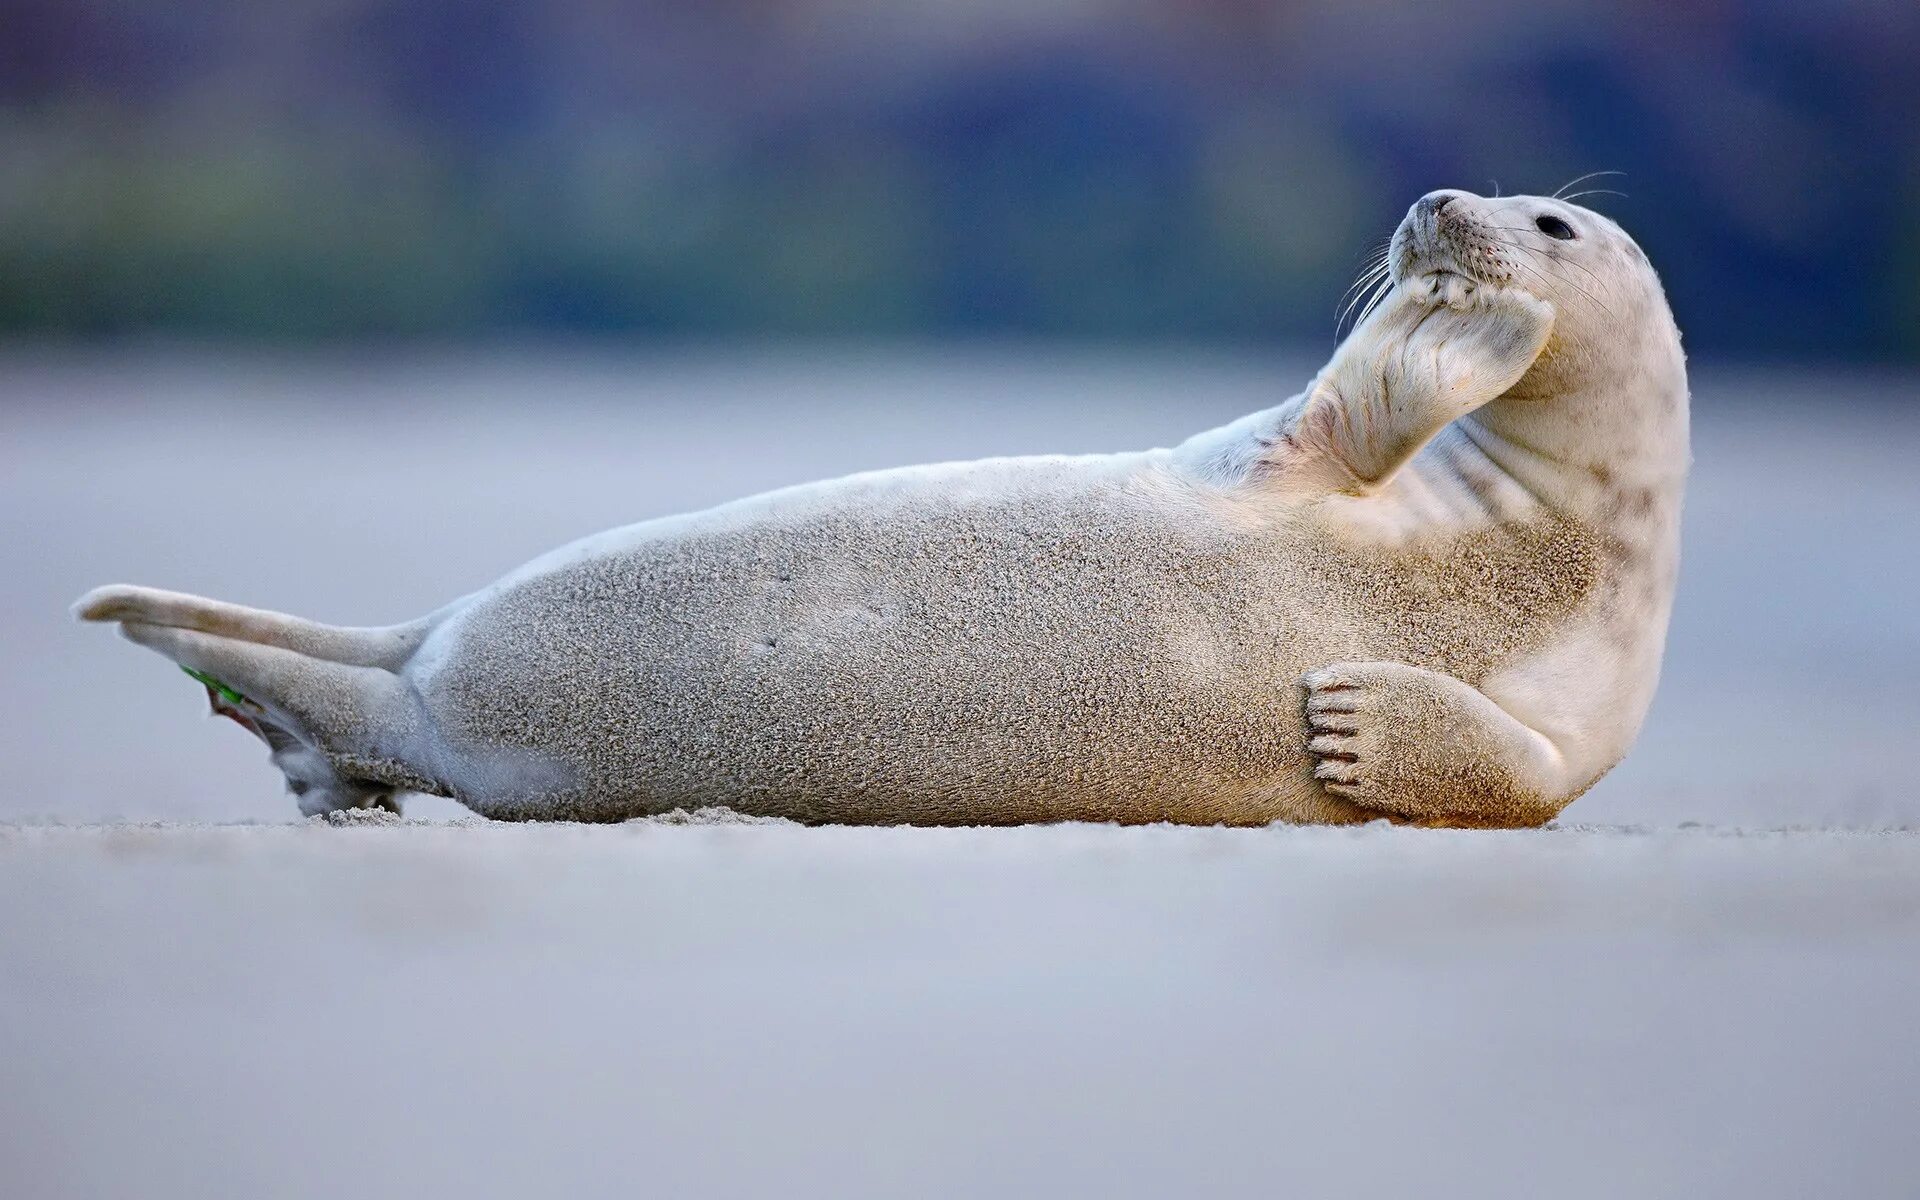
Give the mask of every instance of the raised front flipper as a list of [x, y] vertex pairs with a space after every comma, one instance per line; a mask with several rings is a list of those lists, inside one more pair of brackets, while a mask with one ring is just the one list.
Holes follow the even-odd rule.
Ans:
[[1538, 358], [1552, 329], [1554, 307], [1526, 292], [1470, 281], [1456, 274], [1439, 272], [1402, 281], [1382, 306], [1341, 345], [1264, 455], [1268, 476], [1286, 488], [1367, 494], [1381, 487], [1441, 429], [1508, 391]]

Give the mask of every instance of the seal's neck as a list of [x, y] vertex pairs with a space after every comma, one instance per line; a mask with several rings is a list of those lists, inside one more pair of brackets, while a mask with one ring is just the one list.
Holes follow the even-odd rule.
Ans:
[[1494, 463], [1548, 505], [1576, 516], [1607, 510], [1620, 490], [1678, 498], [1690, 462], [1688, 392], [1683, 361], [1676, 337], [1601, 370], [1582, 370], [1583, 382], [1564, 369], [1544, 380], [1530, 375], [1508, 393], [1460, 421], [1462, 430]]

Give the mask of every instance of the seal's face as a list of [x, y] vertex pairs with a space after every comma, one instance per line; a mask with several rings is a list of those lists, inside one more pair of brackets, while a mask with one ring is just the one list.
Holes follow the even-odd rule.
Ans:
[[1551, 373], [1556, 389], [1576, 381], [1566, 377], [1613, 371], [1624, 360], [1650, 357], [1678, 362], [1678, 339], [1658, 277], [1638, 245], [1612, 220], [1581, 206], [1550, 197], [1520, 195], [1489, 198], [1451, 189], [1431, 192], [1413, 205], [1394, 234], [1386, 260], [1394, 288], [1415, 280], [1458, 276], [1466, 288], [1489, 286], [1521, 290], [1552, 304], [1556, 312], [1551, 342], [1532, 381], [1536, 388]]
[[[1519, 288], [1554, 303], [1562, 312], [1581, 300], [1599, 304], [1603, 299], [1592, 290], [1603, 276], [1651, 274], [1645, 255], [1618, 225], [1596, 212], [1561, 200], [1534, 196], [1481, 197], [1453, 189], [1428, 193], [1412, 206], [1394, 234], [1389, 256], [1394, 282], [1433, 272], [1451, 272], [1479, 284]], [[1622, 271], [1625, 264], [1638, 265], [1639, 271]]]

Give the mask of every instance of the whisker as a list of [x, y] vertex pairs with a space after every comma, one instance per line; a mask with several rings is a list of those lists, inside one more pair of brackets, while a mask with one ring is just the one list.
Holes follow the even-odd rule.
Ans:
[[1369, 289], [1376, 285], [1390, 270], [1388, 259], [1393, 241], [1390, 237], [1380, 241], [1368, 255], [1366, 264], [1354, 281], [1342, 295], [1343, 306], [1336, 320], [1335, 332], [1337, 337], [1347, 317], [1366, 295]]
[[1391, 275], [1383, 273], [1369, 284], [1369, 291], [1356, 295], [1353, 301], [1349, 302], [1336, 325], [1336, 337], [1340, 335], [1347, 316], [1363, 298], [1366, 302], [1359, 315], [1347, 329], [1355, 328], [1364, 321], [1377, 303], [1393, 286]]
[[1381, 262], [1370, 268], [1353, 283], [1342, 296], [1343, 301], [1370, 288], [1383, 275], [1389, 270], [1387, 263]]
[[1380, 270], [1384, 269], [1386, 264], [1382, 261], [1377, 260], [1366, 267], [1342, 295], [1343, 300], [1373, 278]]
[[1364, 259], [1363, 271], [1376, 266], [1386, 258], [1390, 249], [1390, 243], [1382, 242], [1368, 253]]
[[1363, 258], [1362, 272], [1372, 269], [1385, 259], [1390, 249], [1390, 242], [1383, 241], [1371, 249]]
[[1613, 284], [1573, 258], [1562, 258], [1550, 253], [1543, 254], [1538, 248], [1521, 246], [1522, 249], [1532, 253], [1545, 262], [1555, 265], [1570, 266], [1586, 275], [1596, 288], [1611, 298], [1619, 298], [1613, 289]]
[[1617, 170], [1604, 170], [1590, 172], [1579, 176], [1569, 181], [1557, 190], [1549, 199], [1561, 199], [1566, 191], [1589, 179], [1610, 175], [1623, 175], [1627, 172]]
[[1394, 283], [1390, 277], [1386, 277], [1378, 284], [1370, 299], [1354, 322], [1354, 328], [1363, 323], [1393, 289]]
[[[1562, 260], [1541, 253], [1538, 249], [1511, 238], [1495, 238], [1495, 240], [1516, 250], [1547, 269], [1547, 276], [1535, 271], [1536, 277], [1545, 281], [1548, 275], [1574, 289], [1612, 315], [1612, 311], [1609, 306], [1558, 270], [1552, 268], [1562, 262], [1582, 270], [1603, 290], [1608, 290], [1605, 283], [1584, 266], [1570, 259]], [[1522, 232], [1514, 227], [1482, 226], [1489, 231]]]
[[1378, 279], [1370, 283], [1368, 291], [1357, 295], [1347, 303], [1336, 322], [1335, 331], [1336, 338], [1343, 336], [1360, 322], [1356, 319], [1350, 324], [1348, 319], [1358, 306], [1362, 311], [1362, 319], [1364, 318], [1365, 302], [1370, 302], [1374, 289], [1386, 282], [1390, 287], [1390, 281]]
[[1584, 265], [1570, 258], [1564, 259], [1558, 259], [1548, 255], [1549, 261], [1573, 267], [1579, 270], [1589, 278], [1596, 286], [1604, 291], [1609, 289], [1609, 285], [1606, 281]]
[[1376, 260], [1362, 272], [1342, 295], [1343, 302], [1369, 286], [1383, 273], [1389, 269], [1383, 257]]
[[1611, 317], [1615, 315], [1611, 307], [1562, 273], [1552, 269], [1553, 260], [1541, 258], [1533, 248], [1516, 243], [1508, 243], [1531, 259], [1536, 266], [1516, 260], [1514, 265], [1524, 267], [1544, 283], [1548, 282], [1549, 277], [1573, 289], [1605, 312]]
[[[1551, 260], [1557, 263], [1563, 262], [1580, 270], [1594, 280], [1596, 284], [1603, 285], [1603, 281], [1588, 268], [1572, 259], [1561, 259], [1548, 254]], [[1512, 233], [1529, 233], [1534, 231], [1527, 227], [1488, 226], [1481, 226], [1484, 230]], [[1529, 246], [1512, 239], [1495, 239], [1531, 253], [1539, 254], [1538, 247]]]
[[1610, 195], [1625, 199], [1629, 198], [1627, 193], [1612, 189], [1596, 188], [1598, 189], [1588, 189], [1566, 196], [1556, 197], [1561, 201], [1571, 203], [1583, 197], [1599, 194]]
[[1514, 265], [1517, 269], [1525, 270], [1537, 280], [1540, 284], [1550, 286], [1554, 281], [1544, 274], [1537, 268], [1529, 263], [1516, 261]]
[[[1610, 290], [1607, 282], [1584, 265], [1570, 258], [1564, 259], [1557, 258], [1549, 254], [1545, 257], [1550, 261], [1571, 266], [1583, 272], [1602, 290]], [[1527, 253], [1540, 254], [1539, 250], [1535, 247], [1525, 245], [1515, 240], [1505, 239], [1496, 239]], [[1530, 232], [1522, 227], [1482, 226], [1487, 230], [1514, 233]]]

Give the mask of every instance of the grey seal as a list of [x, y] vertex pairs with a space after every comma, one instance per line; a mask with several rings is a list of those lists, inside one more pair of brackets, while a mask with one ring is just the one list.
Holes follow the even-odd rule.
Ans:
[[426, 617], [392, 627], [347, 629], [170, 592], [119, 585], [94, 590], [75, 606], [203, 679], [215, 706], [263, 738], [307, 812], [393, 804], [396, 790], [442, 794], [492, 818], [609, 821], [704, 805], [811, 822], [994, 824], [1066, 820], [1215, 823], [1399, 821], [1434, 825], [1527, 826], [1550, 820], [1626, 754], [1654, 694], [1677, 572], [1679, 513], [1688, 461], [1688, 394], [1681, 342], [1656, 273], [1634, 241], [1606, 216], [1555, 198], [1435, 192], [1413, 204], [1376, 271], [1374, 302], [1309, 386], [1287, 402], [1169, 448], [1114, 455], [996, 459], [859, 474], [610, 531], [556, 550]]

